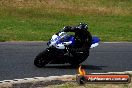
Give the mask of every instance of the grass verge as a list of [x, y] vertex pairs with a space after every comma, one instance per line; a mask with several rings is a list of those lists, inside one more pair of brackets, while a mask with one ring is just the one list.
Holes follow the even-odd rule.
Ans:
[[[56, 85], [58, 84], [54, 85], [50, 85], [45, 88], [130, 88], [132, 87], [132, 82], [127, 84], [105, 84], [101, 83], [97, 84], [99, 83], [94, 84], [90, 84], [86, 83], [87, 84], [81, 85], [77, 84], [77, 82], [68, 82], [60, 84]], [[42, 87], [38, 87], [40, 88], [44, 88], [45, 87], [40, 86]]]
[[46, 41], [50, 39], [51, 35], [58, 31], [62, 28], [67, 25], [75, 25], [80, 23], [81, 22], [85, 22], [89, 24], [89, 29], [92, 34], [100, 37], [102, 41], [128, 41], [132, 42], [132, 12], [132, 1], [130, 0], [11, 0], [1, 0], [0, 3], [1, 8], [0, 9], [0, 41]]
[[[49, 88], [131, 88], [132, 84], [132, 83], [128, 84], [92, 84], [78, 85], [79, 84], [72, 82], [68, 82], [70, 83], [67, 83], [59, 85], [52, 86], [46, 87]], [[42, 88], [43, 88], [43, 87], [42, 86]]]

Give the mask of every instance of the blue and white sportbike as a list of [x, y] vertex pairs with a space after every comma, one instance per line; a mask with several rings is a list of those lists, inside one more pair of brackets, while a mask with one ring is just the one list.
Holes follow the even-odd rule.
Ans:
[[[43, 67], [48, 64], [70, 64], [72, 66], [76, 66], [83, 62], [84, 61], [88, 58], [89, 54], [86, 54], [86, 55], [82, 52], [70, 52], [68, 48], [66, 47], [71, 46], [76, 46], [75, 42], [78, 40], [74, 37], [74, 35], [69, 34], [66, 32], [60, 32], [58, 35], [54, 34], [50, 40], [49, 42], [48, 40], [47, 46], [48, 44], [48, 48], [47, 48], [42, 52], [37, 55], [34, 60], [34, 64], [35, 66], [40, 68]], [[99, 43], [100, 39], [97, 37], [90, 35], [92, 38], [92, 44], [90, 48], [93, 48], [99, 45]]]

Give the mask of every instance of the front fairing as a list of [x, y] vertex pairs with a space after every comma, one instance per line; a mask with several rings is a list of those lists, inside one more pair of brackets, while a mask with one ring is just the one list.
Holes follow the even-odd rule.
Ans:
[[53, 35], [51, 39], [47, 44], [49, 47], [53, 46], [59, 49], [65, 49], [66, 44], [67, 45], [74, 44], [74, 36], [70, 35], [66, 34], [68, 33], [62, 32], [58, 35]]

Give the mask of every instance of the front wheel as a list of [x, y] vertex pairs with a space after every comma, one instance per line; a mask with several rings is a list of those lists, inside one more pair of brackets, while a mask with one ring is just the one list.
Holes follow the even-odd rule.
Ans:
[[37, 67], [42, 68], [43, 67], [50, 62], [49, 57], [49, 55], [47, 51], [46, 50], [38, 54], [34, 60], [34, 65]]

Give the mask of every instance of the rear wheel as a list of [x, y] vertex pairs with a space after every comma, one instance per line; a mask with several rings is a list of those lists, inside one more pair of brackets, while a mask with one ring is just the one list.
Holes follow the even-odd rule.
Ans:
[[[84, 35], [87, 35], [87, 39], [84, 45], [88, 47], [85, 47], [83, 52], [81, 53], [76, 53], [78, 52], [73, 53], [73, 56], [71, 61], [68, 63], [72, 64], [70, 65], [75, 67], [79, 66], [79, 64], [86, 60], [89, 55], [89, 50], [91, 46], [92, 42], [92, 36], [90, 32], [89, 31], [85, 32], [88, 33]], [[78, 45], [78, 42], [77, 43]]]
[[49, 63], [50, 59], [49, 61], [49, 55], [47, 51], [46, 50], [38, 54], [34, 60], [34, 65], [37, 67], [41, 68], [45, 66], [45, 65]]
[[69, 63], [70, 63], [72, 67], [78, 67], [80, 63], [81, 63], [86, 60], [89, 55], [89, 52], [86, 53], [84, 54], [85, 53], [81, 54], [83, 53], [79, 54], [79, 53], [74, 54], [74, 58], [73, 56], [72, 59]]

